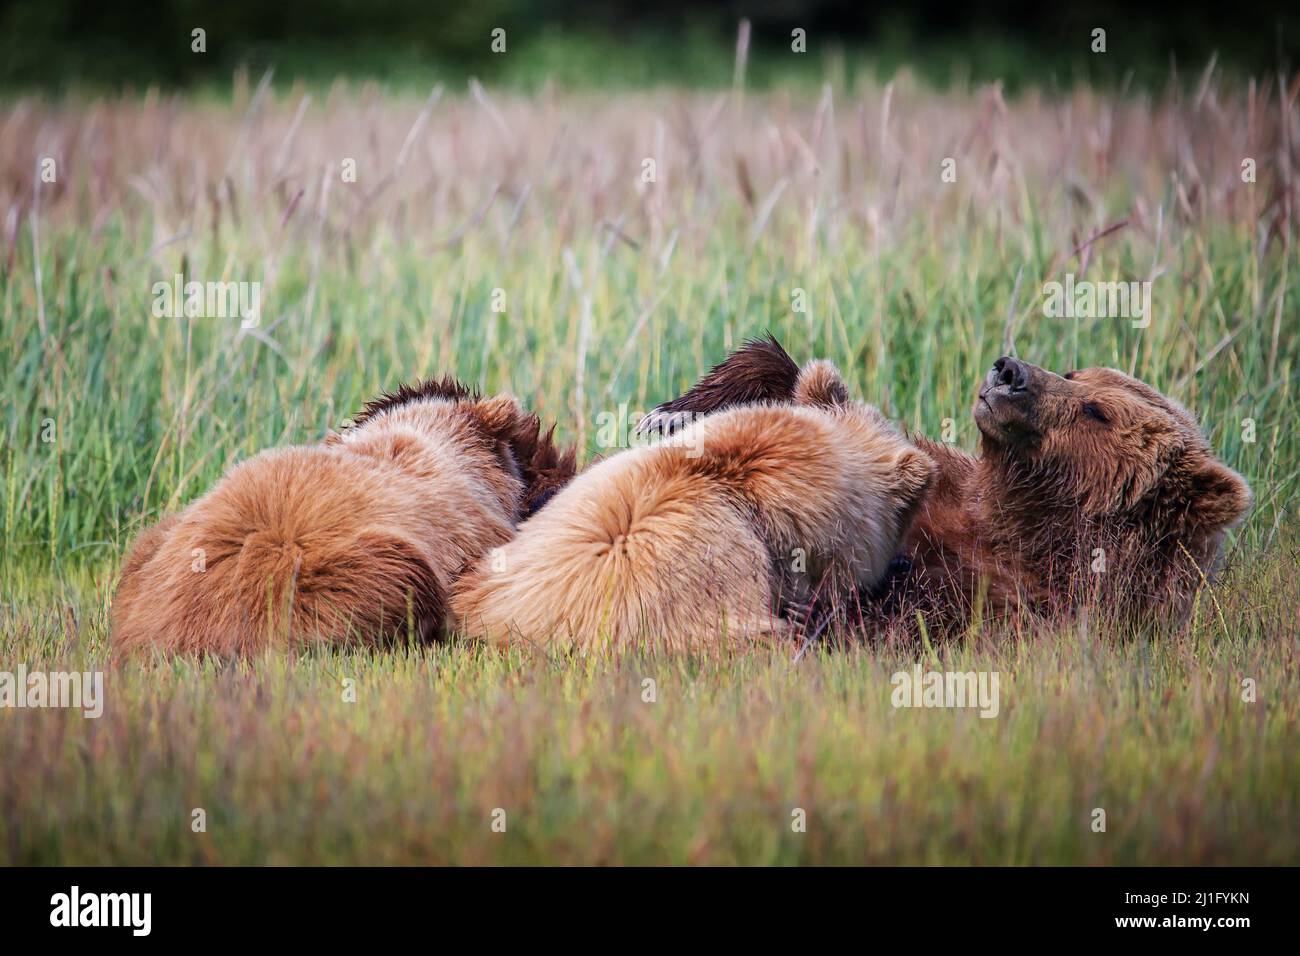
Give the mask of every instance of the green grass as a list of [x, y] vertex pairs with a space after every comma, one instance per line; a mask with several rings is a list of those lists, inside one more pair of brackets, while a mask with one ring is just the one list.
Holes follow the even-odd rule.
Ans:
[[[688, 863], [1294, 863], [1297, 792], [1294, 645], [1271, 645], [1252, 634], [1104, 647], [1096, 637], [990, 642], [946, 655], [941, 666], [1000, 671], [1002, 707], [996, 719], [945, 710], [893, 710], [888, 677], [913, 662], [904, 650], [817, 654], [792, 667], [786, 654], [759, 653], [722, 660], [628, 656], [618, 660], [556, 661], [458, 646], [415, 652], [288, 661], [272, 657], [233, 669], [185, 663], [153, 670], [125, 669], [107, 675], [108, 707], [97, 721], [59, 711], [6, 717], [24, 725], [0, 744], [6, 773], [3, 845], [7, 862], [150, 863]], [[1239, 677], [1258, 674], [1262, 691], [1255, 705], [1239, 700]], [[191, 832], [192, 809], [206, 810], [207, 833]], [[1093, 833], [1091, 813], [1105, 808], [1108, 832]], [[356, 680], [356, 703], [343, 702], [343, 679]], [[791, 829], [796, 807], [807, 811], [806, 833]], [[490, 828], [497, 807], [506, 810], [506, 833]], [[656, 681], [656, 702], [643, 702], [644, 679]]]
[[[0, 712], [0, 862], [493, 862], [1296, 863], [1300, 838], [1296, 481], [1300, 470], [1293, 259], [1276, 95], [1210, 79], [1199, 97], [1120, 101], [1081, 91], [1062, 99], [1028, 95], [1007, 106], [991, 91], [937, 95], [908, 84], [830, 90], [831, 99], [668, 93], [442, 97], [421, 117], [421, 100], [345, 88], [262, 98], [238, 85], [227, 103], [153, 97], [99, 102], [20, 100], [0, 112], [0, 272], [3, 534], [0, 670], [106, 668], [107, 711], [96, 721], [62, 710]], [[785, 651], [692, 658], [626, 652], [571, 660], [453, 645], [390, 653], [261, 659], [230, 667], [186, 661], [108, 665], [106, 611], [122, 555], [137, 529], [202, 494], [231, 463], [275, 444], [314, 441], [398, 379], [451, 371], [484, 390], [512, 389], [592, 457], [601, 411], [643, 410], [679, 390], [743, 338], [771, 328], [797, 358], [831, 357], [858, 393], [907, 426], [937, 437], [952, 418], [958, 444], [974, 449], [973, 387], [1010, 331], [1022, 357], [1058, 370], [1102, 363], [1128, 369], [1192, 407], [1219, 453], [1251, 481], [1258, 505], [1230, 542], [1227, 572], [1180, 633], [982, 633], [938, 650], [893, 645], [814, 654], [794, 665]], [[1069, 272], [1095, 280], [1155, 278], [1153, 325], [1045, 319], [1040, 286]], [[263, 282], [263, 323], [250, 335], [229, 320], [153, 318], [151, 288], [175, 274]], [[890, 707], [890, 675], [915, 663], [1001, 673], [1000, 715]], [[31, 171], [48, 154], [60, 170], [33, 210]], [[1124, 218], [1129, 225], [1074, 254], [1091, 234]], [[1259, 182], [1239, 181], [1243, 155], [1258, 159]], [[940, 182], [941, 159], [957, 158], [958, 183]], [[640, 183], [643, 158], [657, 159], [657, 183]], [[357, 160], [358, 183], [339, 179], [342, 158]], [[207, 810], [207, 833], [190, 831], [194, 807]], [[808, 811], [807, 833], [790, 829], [795, 807]], [[1091, 831], [1094, 807], [1107, 810], [1107, 832]], [[1257, 681], [1258, 700], [1242, 701], [1242, 679]], [[496, 807], [506, 810], [506, 834], [489, 827]], [[643, 679], [656, 680], [656, 702], [641, 701]], [[343, 678], [356, 680], [357, 702], [343, 701]], [[505, 290], [506, 312], [491, 311], [493, 289]], [[798, 287], [810, 310], [790, 310]]]

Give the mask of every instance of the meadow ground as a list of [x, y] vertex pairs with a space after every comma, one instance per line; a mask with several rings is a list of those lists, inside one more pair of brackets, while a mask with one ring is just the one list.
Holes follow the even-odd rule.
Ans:
[[[0, 710], [0, 863], [1295, 863], [1300, 860], [1300, 731], [1297, 320], [1291, 277], [1298, 86], [1230, 84], [1212, 74], [1161, 94], [933, 92], [907, 81], [798, 94], [435, 91], [428, 99], [373, 86], [269, 87], [238, 78], [227, 96], [10, 99], [0, 109], [0, 401], [4, 402], [1, 670], [105, 670], [105, 709], [97, 720], [66, 710]], [[1021, 356], [1052, 369], [1117, 365], [1182, 400], [1198, 414], [1215, 448], [1253, 484], [1257, 507], [1229, 542], [1227, 569], [1180, 633], [982, 631], [939, 647], [876, 643], [792, 659], [787, 649], [687, 658], [631, 650], [574, 659], [466, 645], [240, 662], [109, 662], [105, 621], [120, 557], [139, 528], [201, 494], [229, 464], [268, 446], [317, 440], [383, 386], [446, 370], [485, 390], [512, 389], [589, 457], [616, 449], [642, 410], [675, 393], [742, 339], [771, 329], [797, 358], [833, 358], [856, 392], [911, 429], [976, 447], [969, 409], [977, 379], [1012, 340]], [[915, 665], [1001, 674], [999, 714], [892, 708], [890, 674]], [[1042, 285], [1074, 279], [1151, 281], [1152, 319], [1046, 317]], [[259, 321], [155, 313], [155, 284], [186, 279], [261, 283]]]

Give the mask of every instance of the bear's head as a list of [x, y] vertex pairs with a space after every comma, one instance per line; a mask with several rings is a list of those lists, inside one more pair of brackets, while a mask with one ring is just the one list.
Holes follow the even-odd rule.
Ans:
[[1011, 357], [998, 358], [979, 388], [973, 414], [983, 437], [984, 454], [1011, 498], [1018, 489], [1032, 489], [1032, 497], [1043, 509], [1033, 520], [1040, 521], [1051, 511], [1068, 509], [1097, 524], [1114, 528], [1130, 526], [1153, 542], [1182, 542], [1203, 566], [1216, 550], [1224, 532], [1242, 519], [1251, 506], [1251, 490], [1239, 474], [1217, 459], [1193, 417], [1184, 407], [1139, 380], [1112, 368], [1091, 368], [1060, 375]]

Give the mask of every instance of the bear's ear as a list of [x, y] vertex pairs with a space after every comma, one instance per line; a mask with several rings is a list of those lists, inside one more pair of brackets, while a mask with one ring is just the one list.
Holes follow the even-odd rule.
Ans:
[[526, 412], [515, 398], [506, 394], [472, 402], [466, 406], [478, 429], [493, 445], [504, 466], [523, 481], [524, 487], [520, 516], [525, 517], [540, 509], [550, 497], [570, 481], [576, 473], [576, 449], [561, 449], [554, 443], [554, 425], [545, 433], [541, 432], [539, 416]]
[[476, 425], [487, 435], [497, 440], [508, 440], [511, 434], [518, 426], [519, 421], [526, 415], [517, 399], [509, 395], [498, 395], [491, 398], [476, 400], [465, 405]]
[[897, 481], [895, 493], [902, 505], [900, 511], [904, 517], [905, 527], [924, 500], [937, 475], [937, 466], [931, 457], [918, 449], [909, 447], [902, 451], [896, 460], [894, 472]]
[[814, 360], [803, 367], [795, 386], [794, 400], [797, 404], [829, 407], [847, 405], [850, 400], [848, 391], [835, 365], [827, 360]]
[[1252, 506], [1253, 496], [1247, 483], [1237, 472], [1211, 457], [1192, 474], [1188, 491], [1188, 515], [1192, 522], [1199, 527], [1212, 530], [1220, 530], [1234, 526], [1243, 519]]
[[520, 470], [519, 451], [516, 447], [522, 431], [526, 432], [531, 417], [536, 428], [536, 419], [526, 414], [517, 400], [511, 395], [499, 395], [462, 404], [475, 429], [490, 446], [508, 471], [518, 475]]

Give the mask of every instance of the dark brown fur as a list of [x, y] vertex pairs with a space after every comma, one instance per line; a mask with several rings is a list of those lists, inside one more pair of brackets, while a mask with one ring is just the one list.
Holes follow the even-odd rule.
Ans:
[[430, 398], [439, 398], [457, 402], [464, 401], [477, 401], [481, 396], [449, 375], [439, 379], [430, 379], [415, 383], [401, 383], [395, 391], [382, 393], [378, 398], [368, 401], [360, 412], [353, 419], [355, 427], [359, 427], [384, 412], [421, 399]]
[[[960, 627], [977, 610], [1000, 616], [1020, 610], [1052, 619], [1090, 605], [1129, 620], [1146, 614], [1177, 618], [1216, 569], [1226, 530], [1240, 521], [1252, 503], [1249, 488], [1239, 475], [1216, 459], [1188, 411], [1142, 382], [1111, 369], [1088, 369], [1062, 376], [1013, 359], [1001, 359], [982, 383], [974, 414], [983, 439], [980, 457], [920, 437], [914, 441], [938, 466], [937, 479], [920, 510], [904, 551], [912, 570], [893, 583], [886, 603], [892, 614], [921, 612], [933, 626]], [[715, 385], [697, 402], [695, 389], [663, 406], [678, 414], [717, 409], [718, 382], [746, 382], [732, 394], [760, 395], [761, 402], [791, 401], [794, 393], [781, 376], [765, 386], [752, 383], [752, 369], [778, 366], [789, 357], [774, 343], [757, 342], [719, 364], [708, 377]]]
[[573, 478], [576, 472], [576, 451], [572, 446], [561, 451], [554, 443], [554, 425], [544, 434], [540, 432], [540, 421], [534, 413], [509, 437], [525, 486], [525, 492], [521, 502], [521, 520], [535, 514], [562, 488]]
[[748, 341], [711, 370], [683, 396], [658, 406], [642, 420], [638, 427], [639, 433], [659, 429], [669, 435], [683, 424], [687, 415], [700, 416], [722, 409], [762, 403], [790, 401], [795, 391], [800, 369], [769, 332], [766, 338]]

